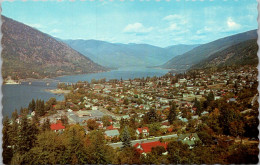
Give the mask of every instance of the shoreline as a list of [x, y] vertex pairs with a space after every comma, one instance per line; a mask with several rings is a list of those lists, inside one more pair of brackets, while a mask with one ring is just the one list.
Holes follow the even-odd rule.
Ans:
[[54, 89], [45, 89], [46, 92], [49, 92], [55, 94], [66, 94], [70, 93], [70, 90]]

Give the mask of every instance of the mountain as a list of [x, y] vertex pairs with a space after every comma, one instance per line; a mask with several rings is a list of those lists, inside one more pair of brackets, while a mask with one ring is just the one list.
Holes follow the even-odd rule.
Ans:
[[160, 65], [164, 63], [181, 52], [182, 53], [188, 51], [195, 46], [194, 45], [188, 46], [190, 45], [182, 46], [184, 45], [179, 46], [184, 48], [181, 51], [178, 45], [172, 47], [164, 48], [159, 47], [147, 44], [138, 44], [130, 43], [132, 44], [111, 43], [103, 41], [95, 40], [62, 40], [74, 49], [88, 57], [94, 61], [104, 66], [113, 67], [137, 66], [155, 66]]
[[63, 75], [89, 73], [105, 71], [105, 68], [95, 63], [89, 59], [62, 42], [56, 40], [52, 37], [33, 28], [6, 17], [2, 15], [2, 31], [3, 35], [2, 40], [2, 47], [3, 45], [2, 56], [3, 60], [2, 71], [3, 78], [10, 76], [15, 79], [30, 78], [38, 78], [51, 77]]
[[194, 48], [199, 46], [199, 44], [190, 45], [180, 44], [179, 45], [175, 45], [164, 48], [168, 50], [167, 51], [173, 55], [172, 58], [178, 55], [180, 55], [189, 51], [193, 49]]
[[221, 51], [233, 45], [235, 45], [241, 42], [252, 39], [256, 39], [257, 37], [257, 31], [255, 30], [245, 32], [219, 39], [214, 41], [206, 44], [201, 45], [181, 55], [175, 57], [170, 60], [161, 66], [163, 68], [171, 69], [175, 71], [184, 71], [188, 69], [193, 65], [198, 63], [203, 60], [215, 53], [219, 51]]
[[258, 58], [257, 54], [258, 48], [257, 41], [258, 40], [254, 39], [252, 40], [248, 40], [235, 45], [229, 47], [221, 51], [215, 53], [206, 59], [202, 61], [197, 64], [193, 65], [190, 69], [202, 69], [214, 67], [220, 68], [226, 66], [235, 66], [252, 65], [257, 66], [258, 62]]

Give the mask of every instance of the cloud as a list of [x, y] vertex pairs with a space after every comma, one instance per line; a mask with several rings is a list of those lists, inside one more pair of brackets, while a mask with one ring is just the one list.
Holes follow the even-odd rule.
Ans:
[[54, 29], [49, 32], [49, 33], [53, 34], [60, 33], [62, 31], [59, 29]]
[[[214, 29], [207, 26], [204, 27], [204, 28], [196, 31], [196, 34], [204, 34], [205, 33], [214, 31]], [[215, 29], [216, 31], [216, 28]]]
[[229, 30], [236, 30], [240, 28], [241, 26], [241, 25], [237, 23], [230, 17], [228, 17], [227, 22], [226, 21]]
[[40, 24], [33, 24], [27, 23], [28, 26], [38, 29], [44, 28], [44, 26]]
[[153, 27], [144, 27], [142, 23], [136, 22], [138, 23], [128, 24], [123, 30], [123, 32], [128, 33], [148, 33], [152, 31], [153, 29]]
[[162, 20], [168, 21], [168, 28], [167, 26], [164, 30], [165, 32], [170, 31], [175, 31], [175, 32], [177, 31], [182, 32], [186, 29], [187, 31], [188, 26], [186, 26], [188, 22], [188, 20], [186, 16], [175, 14], [171, 15], [169, 15], [164, 17]]
[[164, 17], [163, 20], [172, 21], [173, 20], [180, 19], [184, 18], [180, 15], [175, 14], [173, 15], [169, 15]]

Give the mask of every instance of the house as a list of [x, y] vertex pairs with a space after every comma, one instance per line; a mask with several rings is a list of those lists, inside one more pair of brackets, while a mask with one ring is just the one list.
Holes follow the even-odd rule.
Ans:
[[138, 135], [142, 134], [144, 136], [149, 136], [149, 131], [148, 127], [144, 127], [140, 128], [137, 128], [136, 132], [137, 134]]
[[[151, 152], [153, 147], [161, 146], [165, 148], [166, 151], [167, 147], [167, 143], [166, 142], [154, 141], [156, 142], [142, 143], [136, 143], [134, 146], [137, 150], [139, 153], [146, 155], [146, 153], [147, 153]], [[167, 154], [167, 152], [166, 152], [162, 154]]]
[[114, 125], [109, 125], [111, 126], [107, 126], [106, 129], [107, 130], [112, 130], [117, 129], [112, 126]]
[[116, 129], [112, 130], [109, 130], [105, 131], [105, 134], [106, 138], [109, 138], [107, 139], [111, 138], [118, 137], [120, 133], [118, 133], [120, 132]]
[[195, 142], [200, 141], [199, 137], [198, 137], [197, 133], [186, 133], [188, 134], [183, 134], [178, 137], [178, 141], [180, 141], [184, 144], [187, 144], [190, 148], [191, 150], [195, 144]]
[[65, 125], [64, 127], [60, 121], [59, 123], [53, 124], [50, 125], [51, 130], [53, 130], [55, 132], [60, 131], [64, 131], [65, 127]]

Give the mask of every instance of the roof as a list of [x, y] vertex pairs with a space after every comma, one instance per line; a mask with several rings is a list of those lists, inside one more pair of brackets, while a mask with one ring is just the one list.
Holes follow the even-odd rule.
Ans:
[[143, 130], [147, 130], [147, 132], [149, 132], [149, 128], [147, 127], [143, 127], [141, 128], [137, 128], [137, 130], [141, 133], [143, 133]]
[[[184, 144], [189, 144], [187, 145], [191, 146], [195, 144], [195, 141], [199, 141], [200, 140], [197, 134], [198, 133], [186, 133], [188, 134], [183, 134], [179, 136], [178, 141], [180, 141]], [[196, 140], [192, 140], [192, 137], [196, 138], [194, 139]], [[189, 138], [185, 140], [186, 137], [187, 137]]]
[[57, 123], [55, 124], [51, 124], [50, 126], [51, 130], [58, 130], [65, 129], [65, 126], [62, 125], [62, 123]]
[[113, 125], [111, 125], [105, 128], [108, 130], [114, 130], [115, 128], [114, 129]]
[[162, 146], [166, 149], [167, 147], [167, 143], [162, 143], [159, 141], [154, 141], [156, 142], [143, 143], [139, 144], [141, 143], [138, 143], [133, 146], [136, 148], [140, 145], [141, 147], [142, 148], [137, 150], [141, 153], [145, 152], [146, 153], [151, 152], [151, 151], [153, 147]]
[[106, 135], [111, 137], [118, 136], [119, 135], [119, 131], [116, 129], [114, 130], [109, 130], [105, 131], [105, 133]]

